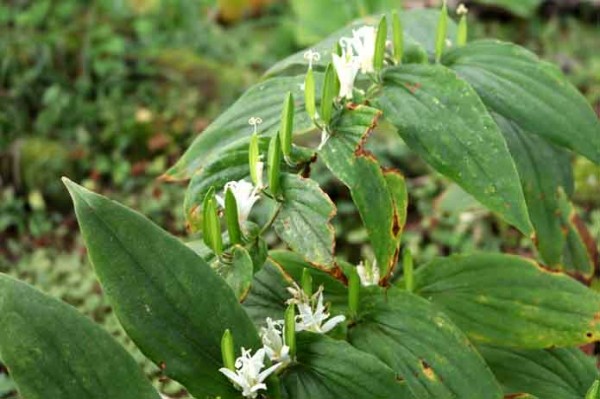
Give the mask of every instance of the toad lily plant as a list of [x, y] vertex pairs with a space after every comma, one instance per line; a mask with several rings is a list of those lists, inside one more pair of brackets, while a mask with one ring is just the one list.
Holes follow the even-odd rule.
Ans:
[[[517, 45], [490, 40], [468, 42], [464, 7], [458, 28], [442, 7], [442, 11], [422, 10], [361, 19], [310, 49], [282, 60], [198, 136], [178, 162], [163, 175], [165, 180], [189, 180], [184, 206], [190, 237], [176, 238], [138, 213], [65, 179], [94, 270], [124, 330], [145, 356], [160, 366], [163, 375], [181, 383], [193, 398], [330, 399], [478, 399], [523, 398], [558, 399], [599, 398], [595, 362], [577, 347], [600, 339], [600, 295], [586, 287], [594, 272], [594, 259], [587, 249], [584, 231], [572, 205], [571, 152], [600, 163], [600, 124], [582, 96], [568, 83], [559, 70]], [[0, 276], [0, 355], [25, 399], [156, 399], [160, 397], [133, 360], [107, 333], [68, 306], [6, 276]], [[407, 186], [400, 170], [381, 165], [376, 153], [368, 152], [368, 142], [390, 132], [398, 134], [408, 148], [482, 204], [538, 249], [528, 258], [497, 253], [456, 254], [415, 266], [400, 241], [407, 216]], [[347, 232], [334, 230], [335, 203], [317, 182], [324, 169], [347, 188], [369, 239], [370, 259], [346, 259], [335, 244]]]

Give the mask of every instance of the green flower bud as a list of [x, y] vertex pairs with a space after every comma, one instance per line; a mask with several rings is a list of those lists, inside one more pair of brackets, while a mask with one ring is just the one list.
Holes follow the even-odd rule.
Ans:
[[309, 269], [308, 268], [304, 268], [303, 270], [301, 284], [303, 290], [305, 294], [309, 297], [311, 297], [313, 293], [313, 282], [311, 274]]
[[383, 67], [384, 63], [386, 46], [387, 36], [387, 21], [385, 15], [381, 19], [378, 28], [376, 36], [374, 57], [373, 58], [373, 66], [375, 71], [380, 71]]
[[392, 12], [393, 39], [394, 53], [394, 58], [397, 63], [401, 63], [403, 57], [404, 49], [404, 33], [401, 20], [396, 10]]
[[259, 137], [257, 133], [253, 133], [250, 140], [249, 151], [249, 163], [250, 173], [253, 184], [257, 187], [262, 187], [262, 178], [261, 174], [262, 168], [262, 164], [260, 164], [259, 141]]
[[226, 223], [228, 231], [231, 245], [235, 245], [241, 243], [242, 239], [242, 235], [241, 230], [239, 223], [238, 211], [237, 202], [235, 196], [230, 188], [227, 188], [225, 194], [225, 211]]
[[468, 9], [462, 4], [460, 4], [457, 10], [457, 14], [461, 17], [459, 23], [457, 30], [457, 46], [462, 47], [467, 43], [468, 31], [468, 24], [467, 17]]
[[585, 399], [599, 399], [600, 397], [600, 380], [596, 380], [592, 385], [586, 394]]
[[352, 268], [349, 273], [348, 278], [348, 304], [350, 312], [353, 317], [357, 315], [359, 310], [360, 290], [361, 285], [360, 278], [355, 268]]
[[305, 88], [304, 92], [305, 98], [305, 107], [308, 114], [310, 118], [314, 120], [316, 116], [316, 93], [314, 76], [313, 69], [309, 68], [305, 77]]
[[405, 283], [405, 287], [408, 292], [414, 292], [414, 268], [412, 255], [409, 249], [405, 249], [403, 254], [403, 258], [402, 262], [403, 266], [403, 276]]
[[331, 121], [333, 110], [333, 102], [339, 90], [338, 86], [336, 73], [332, 64], [330, 63], [326, 69], [324, 80], [322, 97], [321, 102], [321, 111], [320, 116], [323, 121], [327, 124]]
[[233, 337], [229, 329], [226, 329], [222, 337], [221, 343], [221, 347], [222, 359], [224, 367], [233, 371], [235, 371], [235, 357], [234, 344]]
[[214, 187], [211, 187], [204, 198], [203, 205], [203, 239], [207, 246], [212, 249], [215, 254], [221, 255], [223, 249], [220, 222], [218, 213], [216, 200], [214, 196]]
[[294, 117], [294, 101], [292, 93], [288, 92], [285, 100], [284, 101], [284, 105], [282, 110], [281, 119], [280, 132], [279, 130], [282, 151], [287, 160], [291, 154], [292, 144], [292, 136]]
[[284, 316], [284, 337], [285, 343], [290, 349], [290, 356], [294, 356], [296, 352], [296, 342], [295, 319], [295, 305], [290, 304], [286, 310]]
[[441, 59], [446, 43], [448, 16], [446, 0], [444, 0], [443, 3], [438, 23], [436, 36], [435, 55], [435, 59], [438, 64]]
[[280, 174], [281, 152], [279, 134], [275, 134], [272, 138], [269, 146], [268, 155], [268, 177], [269, 185], [271, 193], [274, 197], [278, 197], [280, 190]]

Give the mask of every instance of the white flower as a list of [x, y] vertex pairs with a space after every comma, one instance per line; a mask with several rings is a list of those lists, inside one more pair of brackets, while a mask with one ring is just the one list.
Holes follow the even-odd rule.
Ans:
[[378, 285], [380, 278], [380, 273], [378, 269], [376, 259], [371, 266], [367, 261], [366, 265], [361, 261], [357, 267], [357, 272], [359, 276], [362, 285], [365, 286]]
[[330, 315], [327, 311], [323, 303], [323, 287], [322, 285], [309, 301], [304, 300], [296, 302], [299, 314], [296, 317], [296, 331], [309, 331], [317, 333], [326, 333], [332, 330], [338, 324], [345, 321], [345, 316], [339, 315], [329, 319]]
[[[231, 181], [226, 184], [224, 188], [224, 193], [230, 188], [237, 202], [238, 219], [240, 226], [243, 226], [247, 219], [254, 204], [260, 197], [258, 194], [258, 189], [251, 183], [244, 180], [238, 181]], [[217, 201], [223, 209], [225, 206], [224, 196], [216, 196]], [[260, 165], [260, 172], [258, 175], [262, 182], [262, 162], [258, 162]]]
[[262, 118], [258, 117], [250, 117], [248, 120], [248, 124], [252, 126], [253, 126], [253, 132], [256, 133], [257, 133], [258, 125], [262, 124], [263, 121]]
[[308, 69], [312, 68], [312, 66], [313, 62], [317, 62], [320, 60], [321, 56], [318, 52], [311, 49], [309, 49], [303, 54], [304, 59], [308, 60], [309, 64]]
[[267, 377], [281, 367], [282, 363], [276, 364], [263, 371], [264, 366], [265, 348], [259, 349], [253, 357], [250, 350], [242, 349], [242, 355], [236, 359], [235, 366], [235, 372], [226, 368], [220, 368], [219, 371], [225, 375], [233, 383], [235, 387], [241, 391], [243, 396], [249, 398], [256, 398], [259, 390], [268, 388], [264, 382]]
[[363, 26], [358, 29], [353, 30], [353, 34], [352, 38], [342, 38], [340, 42], [343, 46], [346, 44], [346, 46], [351, 45], [356, 55], [362, 73], [369, 73], [374, 72], [373, 60], [374, 58], [377, 32], [375, 28], [371, 26]]
[[465, 5], [461, 3], [458, 7], [456, 11], [456, 13], [460, 16], [465, 15], [468, 13], [468, 9]]
[[290, 347], [285, 344], [283, 335], [284, 325], [284, 320], [273, 321], [271, 318], [267, 318], [267, 327], [261, 327], [261, 339], [267, 355], [271, 361], [286, 364], [290, 362], [291, 360], [289, 353]]
[[292, 282], [292, 286], [291, 287], [287, 287], [287, 291], [292, 295], [292, 298], [288, 299], [285, 304], [295, 304], [307, 302], [310, 302], [310, 299], [301, 287], [300, 288], [296, 282]]
[[339, 97], [342, 98], [352, 99], [353, 94], [352, 93], [355, 79], [360, 67], [358, 59], [353, 56], [351, 46], [342, 47], [342, 55], [332, 54], [333, 64], [340, 83], [340, 88]]

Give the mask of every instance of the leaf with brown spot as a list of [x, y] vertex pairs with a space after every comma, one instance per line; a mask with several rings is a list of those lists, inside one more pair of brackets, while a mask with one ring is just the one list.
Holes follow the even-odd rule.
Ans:
[[600, 295], [561, 272], [547, 270], [531, 260], [509, 255], [479, 253], [470, 255], [458, 255], [437, 259], [419, 268], [415, 274], [415, 292], [442, 308], [472, 340], [488, 344], [536, 349], [554, 346], [573, 346], [595, 341], [600, 338], [600, 322], [596, 317], [600, 309]]
[[319, 152], [320, 159], [324, 161], [330, 171], [349, 188], [352, 198], [358, 209], [366, 229], [381, 272], [382, 281], [386, 280], [396, 264], [400, 237], [406, 218], [406, 209], [407, 199], [405, 183], [401, 174], [396, 171], [383, 171], [375, 157], [364, 148], [368, 136], [376, 125], [381, 111], [362, 105], [346, 110], [332, 125], [332, 134]]
[[394, 287], [385, 291], [379, 288], [375, 290], [367, 289], [362, 292], [361, 311], [355, 325], [348, 329], [348, 340], [355, 347], [376, 356], [395, 371], [399, 378], [405, 380], [415, 398], [428, 399], [472, 398], [483, 399], [498, 399], [502, 397], [502, 391], [488, 367], [465, 335], [444, 313], [422, 298]]
[[331, 221], [336, 212], [336, 207], [328, 196], [323, 192], [315, 181], [292, 174], [281, 174], [281, 189], [283, 200], [281, 204], [281, 208], [276, 217], [273, 226], [276, 233], [292, 250], [300, 254], [306, 260], [324, 269], [332, 269], [335, 244], [334, 230]]

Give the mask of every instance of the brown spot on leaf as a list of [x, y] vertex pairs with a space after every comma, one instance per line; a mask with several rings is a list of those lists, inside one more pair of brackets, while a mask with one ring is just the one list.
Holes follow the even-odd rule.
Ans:
[[412, 84], [408, 83], [404, 83], [405, 87], [413, 94], [414, 94], [418, 91], [417, 90], [421, 88], [421, 84], [417, 82], [417, 83]]
[[436, 376], [433, 370], [429, 364], [423, 360], [420, 361], [420, 362], [423, 373], [429, 380], [435, 380], [436, 378]]

